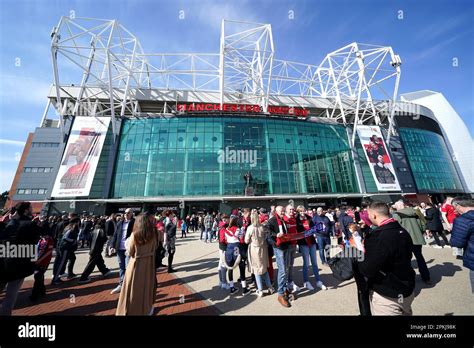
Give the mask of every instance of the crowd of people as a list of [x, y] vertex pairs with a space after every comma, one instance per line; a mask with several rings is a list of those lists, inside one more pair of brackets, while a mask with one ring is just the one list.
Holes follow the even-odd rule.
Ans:
[[[338, 257], [331, 252], [333, 248], [357, 250], [362, 257], [350, 259], [350, 273], [357, 285], [357, 298], [361, 315], [411, 315], [411, 304], [414, 297], [415, 273], [410, 260], [415, 257], [422, 281], [431, 283], [430, 272], [422, 253], [423, 247], [429, 238], [434, 237], [434, 248], [453, 248], [453, 255], [464, 260], [464, 266], [470, 269], [471, 284], [474, 291], [474, 202], [471, 198], [448, 197], [443, 205], [427, 203], [414, 204], [400, 200], [391, 205], [374, 201], [355, 208], [344, 206], [332, 209], [308, 209], [302, 205], [272, 206], [268, 211], [264, 208], [236, 208], [229, 214], [211, 211], [179, 218], [174, 211], [165, 211], [158, 215], [148, 210], [135, 216], [130, 208], [123, 213], [106, 216], [90, 216], [71, 213], [60, 216], [33, 216], [30, 202], [20, 202], [0, 220], [0, 242], [17, 245], [34, 244], [37, 251], [36, 260], [0, 257], [0, 292], [6, 292], [0, 311], [4, 315], [10, 315], [15, 304], [18, 292], [25, 278], [34, 274], [34, 284], [30, 299], [36, 301], [46, 295], [45, 275], [54, 254], [52, 286], [77, 278], [80, 284], [91, 282], [91, 274], [96, 266], [105, 278], [112, 272], [105, 264], [104, 258], [116, 258], [119, 271], [118, 283], [110, 294], [120, 293], [116, 315], [151, 315], [154, 311], [153, 307], [157, 284], [156, 271], [165, 266], [170, 274], [174, 272], [173, 261], [176, 250], [177, 231], [181, 231], [181, 238], [186, 238], [189, 233], [198, 233], [202, 242], [218, 244], [219, 263], [217, 272], [219, 287], [231, 295], [240, 293], [245, 296], [251, 293], [251, 284], [255, 284], [255, 294], [259, 297], [276, 294], [277, 301], [284, 307], [290, 307], [301, 288], [328, 290], [319, 273], [318, 258], [336, 274]], [[73, 272], [78, 249], [88, 249], [90, 259], [79, 277]], [[302, 284], [298, 285], [294, 263], [299, 254], [302, 258]], [[239, 278], [234, 282], [234, 272], [237, 268]], [[167, 257], [167, 265], [162, 264]]]

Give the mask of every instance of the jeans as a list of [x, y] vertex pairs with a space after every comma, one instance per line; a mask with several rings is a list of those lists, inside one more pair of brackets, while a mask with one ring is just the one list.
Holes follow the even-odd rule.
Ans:
[[219, 279], [220, 283], [227, 283], [226, 274], [227, 269], [225, 266], [225, 261], [223, 261], [224, 256], [224, 252], [223, 250], [219, 250], [219, 256], [220, 254], [219, 260], [218, 271], [219, 275]]
[[275, 247], [273, 248], [278, 270], [277, 276], [278, 290], [278, 294], [282, 296], [287, 288], [287, 270], [289, 266], [289, 250], [282, 250]]
[[5, 297], [0, 308], [0, 316], [11, 316], [12, 311], [15, 305], [17, 299], [18, 293], [23, 283], [24, 278], [15, 280], [4, 283], [0, 283], [0, 293], [6, 288], [6, 292]]
[[213, 234], [211, 229], [209, 228], [210, 229], [206, 229], [206, 235], [205, 233], [206, 238], [206, 242], [207, 241], [211, 242], [212, 240], [212, 234]]
[[294, 261], [296, 254], [296, 250], [297, 246], [295, 245], [291, 245], [288, 247], [289, 257], [289, 261], [287, 275], [288, 279], [288, 283], [292, 283], [293, 281], [293, 269]]
[[422, 245], [413, 245], [413, 253], [417, 261], [418, 267], [421, 277], [424, 281], [426, 281], [430, 280], [430, 274], [424, 258], [422, 254]]
[[119, 264], [119, 269], [120, 283], [118, 284], [122, 285], [126, 269], [127, 259], [126, 261], [126, 256], [125, 254], [126, 250], [117, 250], [117, 256]]
[[326, 245], [330, 245], [330, 238], [326, 236], [316, 235], [319, 249], [320, 258], [322, 263], [324, 264], [326, 263], [325, 250]]
[[316, 249], [316, 245], [314, 244], [310, 246], [305, 245], [305, 246], [300, 245], [300, 252], [302, 253], [303, 261], [303, 276], [304, 282], [308, 282], [309, 280], [308, 270], [309, 264], [309, 259], [311, 259], [311, 262], [313, 273], [315, 277], [316, 281], [320, 281], [319, 271], [317, 262]]
[[262, 279], [263, 280], [264, 280], [267, 288], [270, 288], [271, 286], [270, 278], [268, 272], [264, 273], [266, 274], [260, 275], [255, 274], [255, 278], [258, 290], [262, 291], [263, 289]]

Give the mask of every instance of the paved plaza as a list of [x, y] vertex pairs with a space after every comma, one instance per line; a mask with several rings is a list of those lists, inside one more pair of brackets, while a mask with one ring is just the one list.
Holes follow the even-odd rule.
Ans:
[[[244, 297], [239, 293], [231, 297], [228, 292], [219, 288], [217, 272], [219, 251], [217, 243], [208, 244], [200, 241], [198, 233], [189, 233], [186, 239], [177, 239], [177, 249], [174, 266], [177, 272], [169, 275], [163, 268], [157, 273], [158, 287], [155, 306], [157, 315], [359, 315], [354, 279], [340, 283], [332, 275], [329, 267], [320, 265], [321, 279], [328, 288], [326, 291], [301, 289], [296, 300], [291, 308], [283, 308], [277, 301], [276, 295], [257, 297], [254, 292]], [[59, 286], [50, 286], [52, 262], [46, 275], [47, 293], [46, 297], [34, 304], [28, 299], [33, 283], [32, 277], [27, 278], [21, 290], [13, 315], [114, 315], [119, 294], [111, 295], [110, 292], [118, 282], [118, 266], [116, 258], [106, 258], [106, 264], [115, 273], [104, 279], [98, 271], [92, 274], [93, 282], [82, 285], [77, 284], [77, 279], [68, 281]], [[436, 249], [425, 245], [423, 252], [431, 273], [432, 284], [427, 285], [422, 282], [416, 267], [416, 260], [411, 261], [417, 272], [415, 298], [412, 308], [415, 315], [474, 315], [474, 302], [470, 287], [468, 270], [462, 266], [462, 260], [457, 260], [452, 254], [451, 249]], [[80, 274], [88, 260], [88, 250], [79, 250], [74, 273]], [[302, 287], [302, 259], [299, 254], [295, 262], [295, 282]], [[234, 270], [234, 279], [238, 279], [238, 270]]]

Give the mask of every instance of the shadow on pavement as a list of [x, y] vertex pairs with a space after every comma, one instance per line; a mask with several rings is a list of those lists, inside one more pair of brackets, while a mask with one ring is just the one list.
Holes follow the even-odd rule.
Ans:
[[415, 298], [420, 293], [423, 288], [431, 288], [441, 281], [443, 277], [453, 277], [456, 272], [463, 271], [461, 267], [450, 262], [445, 262], [442, 264], [437, 264], [429, 268], [431, 279], [431, 284], [426, 284], [420, 280], [420, 278], [417, 274], [417, 279], [415, 289]]

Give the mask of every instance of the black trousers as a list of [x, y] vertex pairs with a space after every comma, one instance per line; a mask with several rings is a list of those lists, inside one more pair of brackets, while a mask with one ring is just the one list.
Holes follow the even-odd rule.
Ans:
[[426, 281], [430, 280], [430, 274], [424, 258], [422, 254], [422, 245], [414, 245], [413, 248], [413, 253], [417, 261], [418, 267], [421, 277], [424, 281]]
[[175, 250], [173, 251], [172, 252], [170, 248], [168, 250], [168, 270], [171, 270], [172, 268], [173, 259], [174, 259]]
[[37, 269], [34, 274], [34, 283], [31, 295], [32, 299], [36, 299], [46, 294], [46, 288], [44, 282], [44, 275], [46, 271], [46, 269]]
[[98, 267], [99, 271], [103, 274], [107, 273], [109, 270], [105, 265], [105, 263], [101, 253], [96, 254], [90, 255], [89, 261], [86, 266], [80, 278], [82, 280], [84, 280], [88, 278], [93, 271], [96, 266]]
[[[246, 267], [245, 260], [242, 259], [238, 266], [239, 268], [240, 276], [239, 281], [244, 281], [246, 280], [245, 275], [245, 269]], [[229, 270], [228, 269], [228, 273], [229, 281], [233, 281], [233, 269]]]
[[442, 246], [441, 245], [439, 237], [440, 235], [443, 240], [445, 244], [445, 245], [449, 245], [449, 244], [448, 240], [444, 231], [430, 231], [432, 234], [435, 241], [438, 246]]
[[357, 262], [353, 262], [353, 267], [354, 279], [356, 283], [358, 295], [358, 304], [361, 317], [362, 316], [371, 316], [370, 302], [369, 297], [370, 292], [369, 289], [368, 284], [363, 275], [358, 271], [358, 267]]

